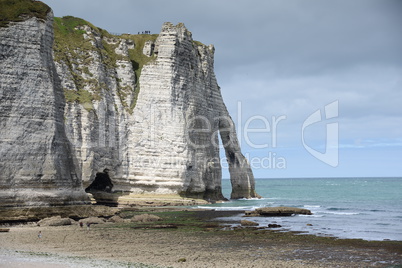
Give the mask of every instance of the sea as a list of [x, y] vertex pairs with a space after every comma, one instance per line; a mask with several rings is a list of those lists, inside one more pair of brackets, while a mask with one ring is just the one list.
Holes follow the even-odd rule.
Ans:
[[[290, 217], [254, 217], [246, 219], [258, 222], [260, 226], [266, 226], [274, 223], [282, 226], [278, 231], [292, 231], [323, 236], [330, 236], [339, 238], [373, 240], [377, 241], [388, 240], [402, 241], [402, 176], [392, 178], [292, 178], [270, 179], [256, 179], [256, 192], [263, 197], [259, 199], [251, 199], [231, 200], [226, 202], [203, 206], [198, 206], [198, 208], [221, 210], [253, 210], [260, 207], [268, 207], [285, 206], [310, 209], [313, 215], [298, 215]], [[222, 189], [225, 197], [230, 198], [231, 186], [229, 179], [223, 179], [222, 184]], [[232, 217], [232, 221], [239, 222], [243, 218], [243, 213]]]

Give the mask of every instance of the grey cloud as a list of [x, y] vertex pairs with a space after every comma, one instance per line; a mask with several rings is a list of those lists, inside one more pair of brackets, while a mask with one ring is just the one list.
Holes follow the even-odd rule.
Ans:
[[266, 62], [273, 62], [286, 73], [308, 73], [337, 68], [343, 68], [345, 65], [370, 62], [400, 64], [402, 59], [401, 49], [402, 45], [402, 37], [400, 27], [402, 23], [402, 6], [401, 1], [358, 0], [326, 1], [309, 0], [305, 1], [239, 1], [235, 2], [226, 0], [216, 1], [199, 1], [175, 0], [171, 1], [153, 0], [142, 2], [125, 0], [113, 1], [100, 0], [96, 1], [80, 1], [74, 0], [62, 3], [55, 0], [46, 0], [54, 8], [57, 15], [62, 15], [66, 12], [85, 18], [98, 26], [114, 32], [135, 32], [149, 27], [154, 32], [158, 32], [164, 21], [184, 22], [193, 33], [195, 39], [208, 44], [213, 43], [217, 48], [217, 60], [222, 66]]
[[193, 34], [193, 38], [206, 44], [215, 44], [215, 68], [225, 101], [234, 119], [238, 118], [237, 103], [240, 99], [243, 103], [243, 118], [259, 114], [269, 118], [273, 115], [286, 115], [288, 119], [281, 126], [281, 145], [300, 143], [300, 126], [308, 115], [334, 100], [339, 100], [340, 110], [339, 122], [342, 139], [386, 139], [390, 142], [401, 136], [402, 112], [400, 105], [402, 101], [402, 29], [402, 0], [339, 0], [333, 1], [311, 0], [250, 0], [246, 1], [212, 0], [153, 0], [143, 1], [121, 0], [116, 1], [102, 0], [42, 0], [54, 9], [56, 16], [72, 15], [83, 18], [102, 28], [112, 32], [132, 32], [150, 30], [154, 33], [158, 33], [163, 22], [170, 21], [174, 23], [183, 22]]

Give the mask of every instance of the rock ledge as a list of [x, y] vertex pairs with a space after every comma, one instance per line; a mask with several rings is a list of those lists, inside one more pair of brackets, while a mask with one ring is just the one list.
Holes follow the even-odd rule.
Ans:
[[260, 208], [256, 209], [253, 211], [246, 211], [245, 214], [246, 217], [254, 217], [263, 216], [267, 217], [280, 216], [291, 216], [296, 214], [307, 215], [312, 215], [312, 213], [310, 210], [306, 209], [291, 207], [263, 207], [265, 208]]

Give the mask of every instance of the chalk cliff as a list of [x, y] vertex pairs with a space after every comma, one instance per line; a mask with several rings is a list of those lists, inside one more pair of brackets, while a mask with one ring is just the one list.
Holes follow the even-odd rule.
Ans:
[[233, 190], [230, 198], [249, 198], [256, 197], [253, 174], [239, 147], [233, 122], [225, 106], [214, 73], [214, 47], [204, 45], [193, 40], [191, 34], [183, 24], [174, 25], [165, 22], [159, 35], [112, 35], [83, 20], [71, 17], [55, 18], [55, 41], [53, 46], [53, 17], [50, 11], [45, 19], [33, 17], [21, 22], [14, 22], [0, 29], [0, 194], [1, 206], [20, 206], [86, 204], [88, 199], [82, 188], [88, 186], [98, 172], [108, 168], [119, 203], [123, 197], [141, 193], [170, 194], [216, 200], [223, 199], [221, 188], [221, 171], [219, 151], [219, 138], [223, 145], [228, 161]]
[[0, 207], [58, 206], [87, 204], [89, 200], [82, 188], [81, 175], [74, 162], [74, 154], [65, 133], [64, 120], [64, 96], [52, 57], [53, 33], [53, 16], [50, 11], [44, 20], [33, 16], [21, 22], [12, 22], [6, 27], [0, 27]]
[[[110, 169], [116, 190], [121, 190], [128, 193], [178, 194], [216, 200], [224, 199], [221, 192], [221, 170], [219, 152], [219, 136], [222, 139], [229, 163], [233, 190], [231, 198], [245, 198], [256, 197], [253, 174], [239, 147], [233, 122], [224, 104], [214, 73], [214, 47], [204, 45], [193, 40], [191, 34], [183, 24], [174, 25], [165, 22], [159, 35], [127, 35], [113, 36], [85, 22], [71, 17], [59, 20], [59, 28], [76, 20], [75, 35], [81, 34], [81, 39], [71, 45], [56, 39], [55, 54], [56, 64], [68, 101], [65, 112], [67, 135], [74, 146], [85, 184], [93, 180], [95, 173], [105, 168]], [[67, 96], [77, 96], [72, 99]]]

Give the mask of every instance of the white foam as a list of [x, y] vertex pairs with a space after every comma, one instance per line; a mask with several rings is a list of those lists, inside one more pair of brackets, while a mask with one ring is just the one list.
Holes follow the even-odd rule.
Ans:
[[306, 217], [319, 218], [324, 217], [324, 215], [316, 215], [318, 214], [308, 215], [298, 214], [298, 216], [302, 217]]
[[201, 209], [212, 210], [222, 211], [229, 210], [227, 211], [244, 210], [253, 210], [253, 207], [217, 207], [201, 206], [197, 206], [197, 208]]
[[353, 212], [338, 212], [327, 211], [323, 212], [320, 212], [326, 214], [341, 215], [358, 215], [361, 213]]

